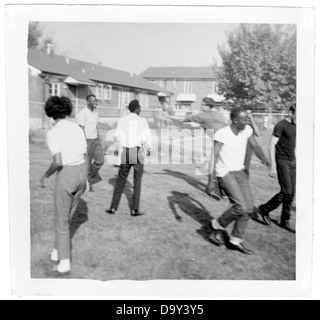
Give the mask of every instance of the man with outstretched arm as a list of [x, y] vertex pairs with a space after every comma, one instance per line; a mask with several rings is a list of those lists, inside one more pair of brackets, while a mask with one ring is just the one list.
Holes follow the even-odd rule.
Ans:
[[[202, 101], [201, 106], [202, 112], [198, 114], [187, 116], [182, 120], [178, 120], [182, 123], [187, 123], [192, 122], [197, 123], [205, 130], [206, 134], [213, 143], [214, 139], [214, 134], [219, 130], [224, 127], [228, 124], [228, 120], [220, 113], [216, 110], [216, 105], [213, 99], [209, 97], [205, 97]], [[218, 185], [213, 174], [213, 169], [212, 165], [213, 161], [213, 151], [210, 157], [209, 166], [208, 179], [208, 183], [206, 188], [206, 192], [209, 196], [214, 198], [218, 200], [221, 198], [220, 190]], [[169, 118], [174, 119], [174, 116]]]

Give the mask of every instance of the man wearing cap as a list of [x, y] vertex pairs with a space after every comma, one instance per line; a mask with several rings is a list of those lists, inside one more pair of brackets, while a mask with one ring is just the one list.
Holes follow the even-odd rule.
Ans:
[[[215, 109], [215, 103], [213, 99], [206, 96], [202, 101], [202, 112], [198, 114], [194, 115], [188, 116], [181, 122], [185, 123], [190, 122], [198, 123], [206, 132], [211, 139], [214, 140], [214, 134], [220, 129], [226, 126], [228, 122], [224, 116]], [[221, 192], [220, 188], [218, 184], [214, 182], [215, 178], [213, 171], [213, 157], [214, 153], [212, 151], [211, 158], [209, 163], [209, 167], [208, 184], [206, 190], [207, 194], [214, 198], [221, 199]]]
[[148, 123], [146, 120], [140, 117], [141, 107], [138, 100], [134, 100], [130, 102], [129, 107], [130, 114], [127, 116], [120, 119], [116, 130], [115, 139], [120, 143], [122, 150], [121, 159], [121, 163], [110, 209], [105, 211], [110, 214], [115, 214], [118, 209], [120, 202], [127, 180], [129, 174], [132, 166], [134, 169], [134, 191], [133, 202], [131, 208], [131, 216], [139, 216], [144, 214], [140, 212], [140, 203], [142, 179], [144, 171], [144, 158], [143, 154], [150, 155], [151, 145], [152, 141], [151, 134]]

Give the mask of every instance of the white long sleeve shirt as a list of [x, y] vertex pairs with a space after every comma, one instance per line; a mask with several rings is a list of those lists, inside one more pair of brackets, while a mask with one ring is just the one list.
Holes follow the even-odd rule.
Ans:
[[132, 113], [127, 116], [120, 119], [118, 123], [115, 136], [120, 142], [122, 147], [127, 148], [141, 147], [146, 144], [151, 148], [152, 144], [152, 138], [150, 129], [147, 121], [143, 118], [134, 113]]

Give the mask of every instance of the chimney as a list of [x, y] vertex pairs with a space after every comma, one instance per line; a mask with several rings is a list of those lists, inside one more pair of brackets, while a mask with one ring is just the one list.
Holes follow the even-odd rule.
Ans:
[[70, 57], [68, 56], [66, 56], [66, 64], [70, 64]]
[[47, 43], [47, 54], [50, 55], [52, 54], [52, 50], [53, 44], [49, 43]]

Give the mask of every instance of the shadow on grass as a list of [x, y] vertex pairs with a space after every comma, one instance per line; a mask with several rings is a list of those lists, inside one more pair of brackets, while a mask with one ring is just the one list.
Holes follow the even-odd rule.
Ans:
[[186, 182], [193, 187], [203, 192], [205, 192], [206, 188], [206, 185], [189, 175], [185, 174], [181, 172], [166, 169], [165, 168], [164, 173], [152, 173], [155, 175], [168, 175], [178, 179], [180, 179]]
[[206, 208], [202, 204], [202, 203], [197, 200], [193, 198], [188, 194], [175, 191], [171, 191], [172, 195], [168, 197], [169, 205], [177, 221], [181, 222], [183, 221], [182, 217], [178, 214], [177, 209], [178, 208], [186, 214], [195, 220], [202, 225], [202, 229], [196, 232], [203, 237], [206, 241], [210, 242], [209, 237], [212, 231], [211, 224], [212, 218]]
[[71, 220], [69, 229], [70, 231], [70, 239], [72, 239], [82, 224], [86, 223], [88, 220], [88, 207], [86, 202], [82, 199], [80, 199], [80, 201], [76, 211], [72, 217]]
[[[133, 199], [133, 194], [132, 190], [133, 188], [132, 184], [128, 181], [127, 180], [124, 190], [123, 194], [124, 193], [126, 197], [128, 202], [129, 208], [131, 208], [131, 204]], [[113, 188], [115, 188], [117, 180], [117, 178], [116, 177], [109, 179], [109, 184], [113, 186]]]
[[[281, 225], [281, 221], [280, 221], [276, 219], [271, 218], [270, 221], [279, 228], [286, 232], [289, 232]], [[295, 234], [295, 232], [291, 232], [291, 234]]]

